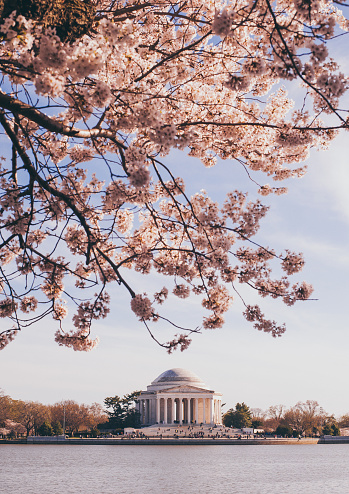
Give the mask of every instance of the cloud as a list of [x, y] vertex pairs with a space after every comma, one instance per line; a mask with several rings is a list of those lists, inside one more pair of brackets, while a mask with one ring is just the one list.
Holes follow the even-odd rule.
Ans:
[[343, 131], [335, 140], [328, 151], [318, 153], [313, 155], [309, 161], [313, 163], [307, 179], [307, 184], [313, 191], [317, 191], [317, 195], [321, 198], [324, 204], [328, 209], [340, 214], [343, 219], [349, 222], [349, 178], [348, 147], [347, 143], [348, 135]]

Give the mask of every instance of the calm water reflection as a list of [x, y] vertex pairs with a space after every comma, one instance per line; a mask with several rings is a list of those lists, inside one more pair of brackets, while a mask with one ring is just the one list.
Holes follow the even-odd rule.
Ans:
[[144, 493], [161, 494], [169, 492], [173, 494], [207, 494], [213, 492], [223, 494], [346, 494], [349, 490], [349, 445], [240, 446], [130, 446], [0, 445], [0, 464], [1, 468], [0, 487], [1, 494], [136, 494]]

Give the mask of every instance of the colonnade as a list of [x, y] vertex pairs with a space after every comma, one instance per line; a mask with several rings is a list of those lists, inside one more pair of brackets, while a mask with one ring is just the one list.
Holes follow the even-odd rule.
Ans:
[[203, 397], [182, 396], [180, 397], [155, 395], [157, 396], [143, 397], [138, 399], [138, 408], [142, 425], [161, 424], [221, 424], [221, 399], [215, 396]]

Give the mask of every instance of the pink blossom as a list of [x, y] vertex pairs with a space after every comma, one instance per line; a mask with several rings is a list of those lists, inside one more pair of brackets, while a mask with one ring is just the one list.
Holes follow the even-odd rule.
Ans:
[[17, 304], [12, 298], [8, 297], [0, 301], [0, 317], [3, 318], [11, 316], [16, 309], [17, 308]]
[[61, 346], [71, 347], [75, 351], [90, 351], [97, 346], [99, 342], [99, 338], [92, 339], [86, 334], [77, 331], [75, 332], [73, 331], [67, 334], [61, 334], [58, 330], [55, 334], [55, 341]]
[[137, 294], [131, 301], [131, 308], [132, 310], [140, 320], [150, 320], [153, 314], [152, 306], [150, 301], [147, 297], [140, 295], [142, 294]]
[[12, 329], [12, 330], [8, 330], [0, 334], [0, 350], [4, 348], [12, 341], [19, 331]]
[[190, 289], [189, 287], [184, 285], [185, 284], [178, 284], [180, 285], [176, 285], [176, 286], [173, 290], [174, 295], [175, 295], [180, 298], [187, 298], [190, 294]]
[[221, 13], [219, 13], [216, 11], [214, 19], [212, 25], [212, 29], [214, 33], [222, 37], [228, 35], [230, 31], [234, 17], [235, 17], [233, 12], [228, 12], [227, 9], [223, 9]]
[[165, 287], [163, 287], [161, 291], [154, 294], [154, 298], [157, 303], [161, 305], [162, 304], [164, 303], [167, 298], [168, 294], [168, 289]]
[[28, 313], [31, 311], [35, 311], [37, 307], [38, 303], [36, 298], [32, 296], [28, 296], [23, 298], [20, 304], [20, 308], [22, 311], [23, 312]]

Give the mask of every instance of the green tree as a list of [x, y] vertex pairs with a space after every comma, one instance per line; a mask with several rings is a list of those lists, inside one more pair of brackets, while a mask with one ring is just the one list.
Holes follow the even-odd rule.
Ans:
[[53, 429], [50, 423], [51, 422], [46, 421], [41, 424], [41, 425], [38, 429], [38, 435], [43, 436], [51, 436], [54, 434]]
[[63, 433], [63, 429], [61, 423], [59, 421], [55, 421], [52, 425], [53, 433], [55, 435], [62, 435]]
[[341, 434], [340, 429], [337, 423], [333, 423], [331, 427], [332, 429], [332, 435], [335, 436], [340, 436]]
[[279, 425], [276, 429], [275, 432], [278, 436], [287, 437], [292, 437], [293, 435], [293, 431], [292, 427]]
[[100, 431], [97, 427], [93, 427], [90, 431], [91, 436], [94, 437], [98, 437], [100, 435]]
[[137, 397], [140, 393], [139, 391], [135, 391], [121, 398], [117, 395], [113, 397], [107, 397], [104, 401], [109, 419], [106, 423], [100, 424], [99, 428], [104, 428], [121, 429], [125, 427], [140, 427], [140, 417], [138, 412], [135, 407]]
[[252, 422], [252, 427], [256, 429], [258, 428], [262, 428], [264, 424], [263, 420], [261, 419], [253, 419]]
[[241, 429], [242, 428], [251, 427], [252, 425], [251, 413], [249, 407], [244, 403], [237, 403], [235, 407], [229, 410], [223, 415], [222, 419], [224, 425], [228, 427], [232, 427]]
[[337, 422], [333, 416], [330, 416], [325, 419], [325, 423], [323, 426], [322, 430], [322, 434], [325, 435], [340, 436], [340, 430], [338, 422]]

